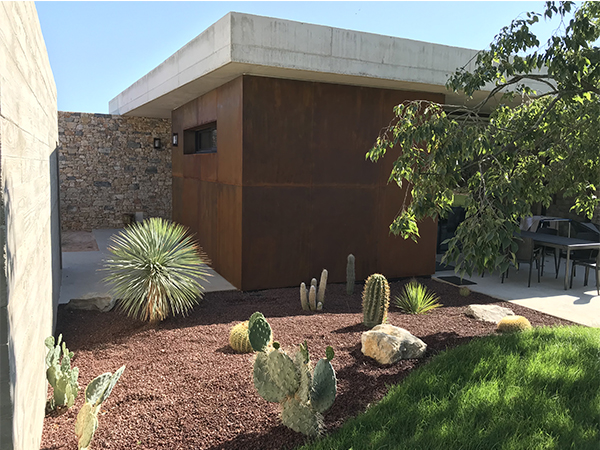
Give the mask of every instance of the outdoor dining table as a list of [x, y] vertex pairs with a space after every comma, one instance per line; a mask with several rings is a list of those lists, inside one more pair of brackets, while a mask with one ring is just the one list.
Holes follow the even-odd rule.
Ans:
[[595, 264], [600, 265], [600, 241], [595, 242], [586, 240], [568, 237], [537, 233], [522, 230], [518, 236], [530, 238], [536, 243], [548, 247], [564, 250], [566, 251], [566, 259], [564, 285], [564, 290], [568, 289], [570, 254], [572, 250], [599, 249]]

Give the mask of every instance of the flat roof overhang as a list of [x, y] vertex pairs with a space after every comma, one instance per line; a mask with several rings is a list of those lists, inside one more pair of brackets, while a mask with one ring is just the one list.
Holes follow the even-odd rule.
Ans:
[[[173, 110], [198, 97], [244, 74], [260, 76], [390, 89], [441, 93], [446, 94], [446, 103], [465, 104], [464, 96], [446, 91], [445, 84], [449, 76], [459, 67], [472, 68], [477, 50], [460, 48], [373, 34], [252, 15], [230, 12], [150, 72], [110, 101], [109, 113], [124, 115], [163, 118], [170, 118]], [[471, 102], [481, 101], [489, 91], [480, 91]]]

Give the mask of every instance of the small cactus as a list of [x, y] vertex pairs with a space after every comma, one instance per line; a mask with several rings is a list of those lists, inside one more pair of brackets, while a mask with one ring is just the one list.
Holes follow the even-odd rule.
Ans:
[[64, 341], [61, 348], [62, 334], [58, 337], [56, 344], [53, 335], [46, 338], [44, 342], [49, 351], [46, 357], [46, 374], [48, 382], [53, 388], [53, 397], [49, 404], [50, 409], [57, 407], [72, 407], [79, 390], [78, 380], [79, 370], [77, 367], [71, 368], [70, 364], [74, 354], [68, 350]]
[[317, 300], [316, 302], [317, 296], [317, 291], [315, 286], [311, 285], [309, 293], [309, 306], [312, 311], [316, 310], [317, 304]]
[[465, 297], [469, 296], [471, 292], [469, 288], [466, 286], [461, 286], [459, 290], [459, 294], [464, 297]]
[[300, 293], [301, 303], [302, 309], [306, 311], [310, 310], [308, 299], [308, 292], [306, 286], [304, 282], [302, 282], [300, 286]]
[[75, 426], [75, 431], [78, 441], [78, 450], [87, 450], [95, 432], [98, 427], [98, 413], [103, 402], [107, 399], [115, 385], [125, 369], [125, 364], [113, 374], [109, 372], [103, 374], [97, 377], [89, 383], [85, 391], [85, 402], [78, 414]]
[[387, 320], [387, 314], [389, 306], [389, 300], [390, 292], [389, 285], [385, 276], [378, 274], [372, 274], [366, 281], [363, 292], [363, 321], [364, 325], [370, 328], [383, 323]]
[[[254, 351], [263, 351], [272, 341], [272, 332], [270, 326], [261, 312], [255, 312], [250, 318], [248, 323], [249, 333], [249, 340]], [[252, 328], [252, 333], [249, 332]]]
[[321, 304], [322, 305], [324, 304], [325, 294], [328, 276], [328, 271], [325, 269], [323, 269], [322, 272], [320, 279], [317, 296], [317, 302]]
[[308, 291], [304, 282], [301, 283], [300, 288], [300, 295], [302, 310], [319, 311], [323, 309], [328, 275], [328, 271], [323, 268], [318, 288], [317, 287], [317, 282], [316, 277], [312, 279]]
[[515, 332], [527, 330], [532, 328], [532, 326], [528, 319], [522, 316], [515, 315], [513, 316], [507, 316], [503, 318], [498, 322], [496, 331], [504, 333], [507, 332]]
[[352, 295], [354, 293], [355, 281], [355, 258], [353, 254], [349, 254], [347, 258], [346, 277], [346, 291], [348, 295]]
[[[321, 433], [323, 426], [322, 413], [326, 411], [334, 402], [337, 390], [337, 381], [334, 370], [330, 362], [334, 355], [332, 347], [328, 347], [326, 351], [326, 358], [320, 359], [311, 375], [311, 368], [310, 355], [305, 341], [299, 348], [292, 360], [282, 349], [276, 341], [270, 346], [262, 347], [255, 359], [253, 371], [254, 384], [260, 396], [269, 401], [281, 403], [281, 417], [282, 423], [295, 431], [311, 436], [315, 436]], [[262, 322], [250, 320], [249, 331], [251, 342], [260, 341], [259, 336], [265, 334], [264, 330], [256, 326]], [[262, 315], [265, 324], [270, 327]]]
[[238, 353], [250, 353], [253, 351], [248, 335], [248, 321], [246, 321], [236, 325], [231, 329], [229, 337], [229, 343], [232, 349]]

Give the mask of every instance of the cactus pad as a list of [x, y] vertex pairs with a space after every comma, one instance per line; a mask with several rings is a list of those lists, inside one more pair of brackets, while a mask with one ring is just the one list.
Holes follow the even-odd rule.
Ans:
[[245, 321], [234, 326], [230, 331], [229, 339], [229, 343], [232, 349], [238, 353], [251, 353], [253, 349], [250, 343], [248, 329], [248, 321]]
[[268, 369], [268, 356], [265, 352], [260, 352], [256, 355], [256, 359], [254, 365], [253, 374], [254, 384], [260, 396], [266, 400], [269, 401], [278, 403], [283, 401], [287, 394], [277, 385], [271, 376]]
[[282, 411], [281, 415], [282, 423], [293, 430], [304, 434], [308, 436], [317, 436], [322, 431], [323, 423], [322, 416], [318, 413], [315, 412], [295, 399], [289, 399], [283, 403]]
[[327, 358], [321, 358], [318, 362], [315, 368], [312, 381], [312, 386], [310, 395], [312, 408], [318, 412], [322, 413], [331, 407], [335, 399], [337, 390], [337, 381], [335, 372], [330, 362]]
[[78, 450], [86, 450], [89, 446], [95, 432], [98, 427], [97, 410], [91, 404], [86, 402], [79, 411], [75, 426], [75, 431], [78, 441]]
[[257, 312], [250, 317], [248, 326], [249, 328], [249, 338], [252, 348], [256, 351], [263, 351], [272, 339], [272, 331], [270, 326], [262, 314]]

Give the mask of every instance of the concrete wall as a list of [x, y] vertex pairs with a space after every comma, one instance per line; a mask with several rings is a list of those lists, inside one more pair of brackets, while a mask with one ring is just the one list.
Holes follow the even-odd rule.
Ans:
[[2, 203], [0, 210], [0, 248], [2, 252], [0, 278], [0, 446], [3, 450], [30, 450], [39, 449], [42, 431], [47, 387], [44, 362], [46, 349], [42, 341], [53, 332], [53, 320], [57, 307], [60, 282], [60, 243], [58, 194], [57, 141], [57, 102], [56, 89], [34, 3], [0, 2], [0, 167]]
[[[132, 215], [137, 212], [144, 212], [145, 216], [171, 218], [171, 121], [167, 119], [156, 119], [99, 114], [59, 112], [58, 119], [60, 145], [59, 150], [61, 213], [62, 230], [90, 230], [94, 228], [120, 228], [126, 224], [125, 215]], [[160, 138], [161, 146], [157, 149], [153, 148], [154, 138]]]

